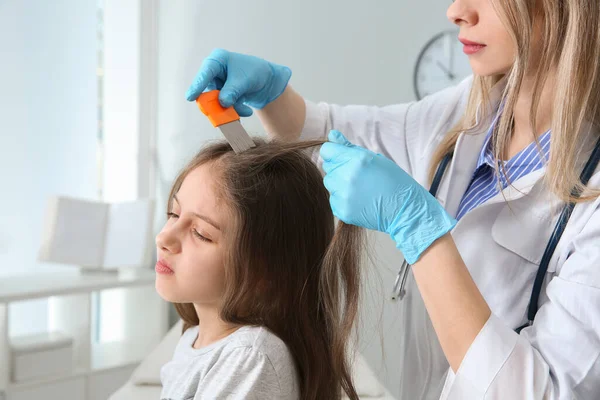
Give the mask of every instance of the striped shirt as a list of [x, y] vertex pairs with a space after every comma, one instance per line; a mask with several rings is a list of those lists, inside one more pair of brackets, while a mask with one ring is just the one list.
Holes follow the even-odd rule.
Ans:
[[503, 161], [508, 181], [504, 175], [500, 173], [500, 182], [494, 167], [495, 163], [491, 139], [494, 128], [499, 116], [497, 116], [490, 128], [481, 151], [473, 177], [469, 186], [461, 201], [456, 218], [458, 221], [469, 211], [493, 197], [508, 186], [508, 182], [514, 182], [524, 176], [541, 168], [549, 158], [550, 144], [550, 130], [539, 137], [539, 141], [543, 156], [541, 157], [536, 143], [533, 142], [523, 150], [507, 161]]

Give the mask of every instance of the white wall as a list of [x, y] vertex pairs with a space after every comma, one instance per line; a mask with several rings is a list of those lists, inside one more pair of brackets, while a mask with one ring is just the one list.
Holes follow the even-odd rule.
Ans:
[[[41, 237], [41, 229], [48, 195], [59, 194], [96, 198], [98, 185], [96, 164], [97, 132], [96, 31], [97, 27], [96, 0], [63, 0], [50, 2], [43, 0], [15, 1], [0, 1], [0, 180], [0, 285], [2, 276], [56, 270], [58, 266], [37, 264], [36, 259]], [[11, 309], [11, 325], [15, 334], [46, 329], [46, 301], [42, 300]]]
[[[291, 67], [293, 71], [292, 85], [308, 99], [345, 104], [351, 103], [380, 105], [414, 100], [412, 77], [414, 64], [421, 48], [435, 33], [451, 27], [444, 14], [450, 2], [446, 0], [399, 1], [313, 0], [193, 1], [189, 0], [176, 2], [161, 0], [159, 10], [159, 57], [157, 159], [159, 177], [157, 199], [159, 206], [165, 203], [170, 183], [179, 169], [205, 140], [219, 137], [219, 132], [213, 128], [193, 103], [186, 103], [184, 94], [202, 61], [215, 46], [256, 55]], [[390, 240], [376, 233], [374, 247], [376, 251], [375, 272], [364, 303], [363, 352], [374, 367], [380, 371], [381, 378], [395, 395], [399, 397], [401, 381], [410, 381], [411, 374], [420, 372], [402, 364], [407, 358], [398, 330], [411, 328], [401, 326], [397, 323], [406, 303], [390, 303], [387, 299], [401, 259]], [[255, 134], [263, 131], [255, 117], [243, 121], [244, 125]], [[379, 329], [383, 329], [385, 357], [382, 357]], [[413, 290], [408, 301], [421, 301], [419, 294]], [[379, 316], [383, 316], [383, 324], [376, 326]], [[398, 377], [401, 366], [406, 373]]]

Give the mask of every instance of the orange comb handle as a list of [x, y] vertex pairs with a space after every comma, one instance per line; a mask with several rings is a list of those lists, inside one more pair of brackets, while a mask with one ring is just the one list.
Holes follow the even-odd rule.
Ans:
[[202, 113], [206, 115], [215, 128], [225, 124], [241, 119], [233, 107], [225, 108], [221, 105], [218, 99], [220, 91], [218, 90], [211, 91], [202, 93], [196, 100], [198, 106]]

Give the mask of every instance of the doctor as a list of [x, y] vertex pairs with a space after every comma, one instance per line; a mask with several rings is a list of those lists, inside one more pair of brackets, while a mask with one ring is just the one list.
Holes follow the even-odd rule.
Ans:
[[[585, 190], [579, 199], [571, 194], [599, 136], [600, 110], [600, 2], [596, 0], [456, 0], [446, 14], [458, 27], [475, 76], [456, 86], [414, 103], [379, 107], [318, 104], [306, 101], [289, 86], [290, 69], [252, 56], [216, 50], [203, 63], [186, 96], [192, 101], [206, 89], [222, 88], [220, 100], [224, 106], [234, 105], [241, 116], [249, 116], [255, 108], [267, 131], [275, 138], [287, 140], [329, 138], [320, 151], [333, 211], [343, 221], [390, 234], [409, 264], [431, 323], [401, 325], [414, 357], [404, 362], [404, 375], [411, 366], [420, 372], [411, 385], [402, 386], [403, 399], [590, 399], [600, 399], [600, 199], [596, 190]], [[539, 299], [531, 302], [532, 290], [541, 260], [565, 202], [576, 201], [572, 215], [544, 271]], [[435, 197], [428, 192], [433, 176], [450, 157]], [[599, 188], [600, 173], [593, 174], [587, 187]], [[424, 313], [416, 307], [408, 313]]]

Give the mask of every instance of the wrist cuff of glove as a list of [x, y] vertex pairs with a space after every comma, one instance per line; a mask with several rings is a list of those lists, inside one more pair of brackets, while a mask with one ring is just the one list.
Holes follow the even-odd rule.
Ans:
[[392, 238], [396, 243], [396, 247], [402, 252], [405, 259], [411, 265], [417, 262], [425, 251], [437, 240], [452, 230], [457, 222], [454, 218], [451, 218], [443, 209], [439, 214], [433, 217], [429, 216], [424, 217], [420, 224], [417, 219], [416, 226], [402, 227], [391, 234]]

